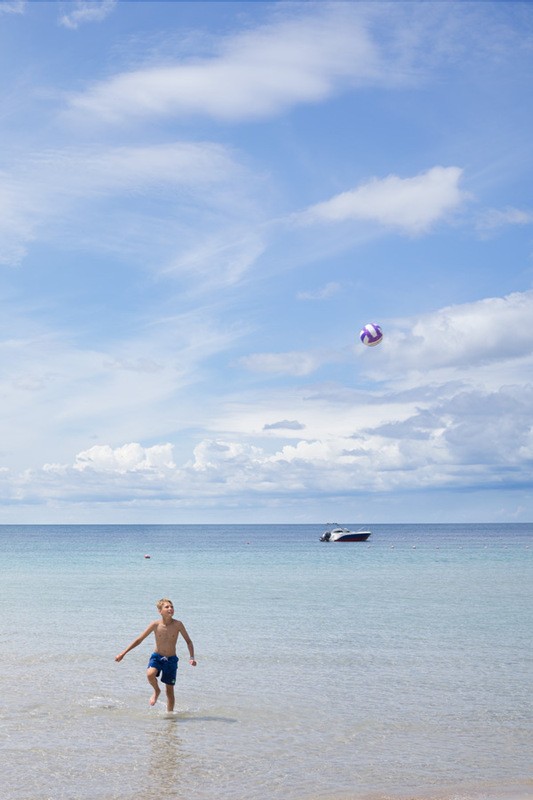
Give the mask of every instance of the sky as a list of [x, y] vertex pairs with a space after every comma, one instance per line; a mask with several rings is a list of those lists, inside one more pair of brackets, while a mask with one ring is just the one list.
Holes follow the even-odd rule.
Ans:
[[[0, 524], [116, 523], [347, 523], [530, 522], [533, 518], [533, 147], [533, 5], [526, 2], [141, 2], [123, 0], [56, 2], [0, 1], [0, 397]], [[366, 323], [379, 323], [385, 337], [375, 348], [362, 345], [358, 334]]]

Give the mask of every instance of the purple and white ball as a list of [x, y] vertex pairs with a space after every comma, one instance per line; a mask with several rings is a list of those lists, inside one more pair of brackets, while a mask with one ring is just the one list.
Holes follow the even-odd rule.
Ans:
[[369, 323], [364, 326], [360, 333], [360, 338], [363, 344], [370, 346], [376, 346], [383, 340], [383, 334], [380, 326], [374, 323]]

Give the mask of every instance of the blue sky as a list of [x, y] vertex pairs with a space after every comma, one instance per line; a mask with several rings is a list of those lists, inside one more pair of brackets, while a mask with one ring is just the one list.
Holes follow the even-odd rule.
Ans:
[[[199, 522], [371, 522], [530, 521], [533, 516], [533, 310], [532, 85], [533, 7], [530, 3], [434, 2], [40, 2], [0, 1], [0, 245], [2, 434], [0, 444], [0, 522]], [[358, 333], [367, 321], [382, 325], [384, 341], [372, 349], [360, 344]]]

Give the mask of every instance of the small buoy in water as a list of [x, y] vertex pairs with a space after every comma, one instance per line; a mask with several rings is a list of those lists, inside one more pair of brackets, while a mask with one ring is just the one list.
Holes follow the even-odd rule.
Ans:
[[150, 559], [151, 556], [149, 554], [145, 554], [144, 558], [146, 559]]

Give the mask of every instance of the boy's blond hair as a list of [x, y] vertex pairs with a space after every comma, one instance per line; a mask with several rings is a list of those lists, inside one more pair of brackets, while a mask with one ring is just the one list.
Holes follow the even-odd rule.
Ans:
[[165, 603], [169, 603], [173, 606], [173, 602], [167, 598], [161, 598], [156, 604], [157, 609], [161, 612], [161, 609]]

